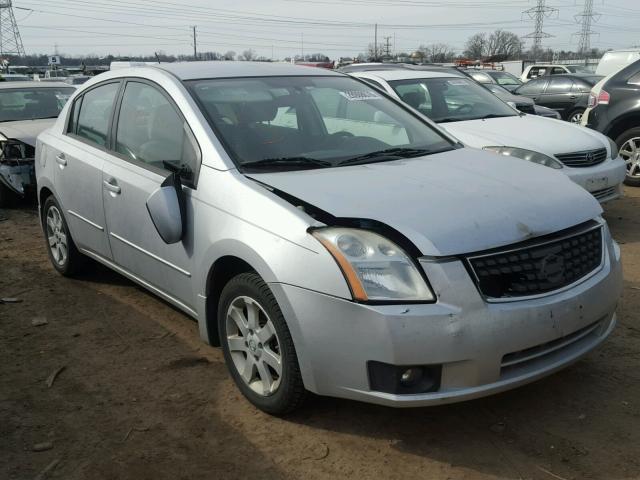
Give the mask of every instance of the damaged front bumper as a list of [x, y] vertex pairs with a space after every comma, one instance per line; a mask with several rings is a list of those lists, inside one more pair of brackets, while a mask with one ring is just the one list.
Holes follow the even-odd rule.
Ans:
[[32, 158], [18, 161], [4, 161], [0, 160], [0, 183], [19, 196], [24, 197], [26, 191], [34, 187], [36, 183], [35, 179], [34, 162]]

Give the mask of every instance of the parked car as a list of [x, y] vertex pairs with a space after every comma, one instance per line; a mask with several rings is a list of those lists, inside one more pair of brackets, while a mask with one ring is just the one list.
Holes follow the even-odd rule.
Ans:
[[92, 78], [91, 76], [81, 75], [73, 75], [66, 78], [65, 82], [72, 85], [80, 85]]
[[591, 91], [588, 104], [589, 106], [582, 118], [582, 124], [606, 135], [615, 141], [620, 150], [620, 155], [626, 163], [627, 172], [625, 183], [634, 186], [640, 186], [640, 59], [620, 71], [605, 78], [596, 84]]
[[563, 119], [572, 123], [580, 123], [582, 115], [586, 109], [591, 88], [603, 77], [592, 75], [574, 75], [559, 75], [550, 77], [539, 78], [526, 83], [514, 91], [515, 94], [526, 96], [532, 99], [538, 104], [558, 111]]
[[530, 65], [525, 68], [520, 78], [523, 83], [533, 79], [545, 76], [572, 74], [583, 74], [587, 75], [595, 73], [587, 67], [582, 65], [565, 65], [543, 64], [537, 64], [535, 65]]
[[496, 70], [485, 70], [469, 69], [465, 72], [480, 84], [498, 85], [511, 92], [523, 84], [523, 82], [515, 76], [508, 72]]
[[30, 81], [31, 79], [29, 76], [20, 74], [0, 74], [0, 81], [9, 82], [26, 81]]
[[604, 341], [616, 324], [615, 311], [622, 284], [620, 250], [611, 237], [598, 202], [564, 176], [528, 162], [514, 162], [502, 156], [465, 148], [425, 117], [358, 80], [338, 73], [291, 65], [244, 62], [163, 63], [105, 73], [81, 86], [55, 124], [38, 138], [37, 170], [40, 214], [53, 267], [66, 276], [78, 271], [89, 256], [130, 278], [198, 320], [201, 338], [221, 346], [232, 378], [248, 400], [269, 413], [282, 414], [300, 406], [306, 391], [393, 406], [438, 405], [487, 395], [533, 381], [575, 361]]
[[619, 197], [625, 173], [624, 164], [618, 156], [617, 147], [604, 136], [574, 125], [532, 115], [521, 115], [470, 79], [436, 72], [411, 72], [403, 70], [394, 71], [358, 72], [351, 74], [364, 81], [375, 82], [389, 94], [403, 101], [446, 129], [449, 133], [471, 147], [488, 149], [506, 155], [546, 165], [563, 173], [590, 192], [602, 203]]
[[595, 72], [597, 75], [606, 76], [616, 73], [630, 64], [640, 59], [640, 49], [635, 48], [633, 49], [624, 49], [605, 52], [598, 64]]
[[536, 103], [532, 99], [522, 96], [512, 94], [501, 86], [496, 84], [484, 84], [483, 86], [490, 91], [501, 100], [513, 106], [520, 111], [524, 113], [536, 115], [549, 118], [561, 119], [560, 114], [554, 110], [534, 104]]
[[71, 94], [75, 91], [75, 87], [61, 86], [38, 82], [2, 82], [0, 86], [0, 207], [8, 207], [30, 190], [35, 190], [34, 158], [37, 134], [53, 125], [58, 114]]

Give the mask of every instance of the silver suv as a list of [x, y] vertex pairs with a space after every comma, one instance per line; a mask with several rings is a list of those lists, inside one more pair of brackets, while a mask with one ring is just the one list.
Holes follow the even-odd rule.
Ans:
[[105, 73], [87, 83], [71, 98], [55, 125], [38, 138], [36, 161], [40, 214], [52, 265], [61, 273], [69, 276], [87, 267], [87, 258], [101, 262], [157, 294], [197, 320], [203, 340], [221, 346], [231, 375], [244, 395], [259, 408], [281, 415], [300, 405], [307, 391], [394, 406], [428, 405], [474, 398], [527, 383], [568, 365], [601, 343], [616, 325], [615, 309], [621, 289], [620, 251], [610, 235], [597, 201], [565, 176], [542, 166], [464, 147], [425, 118], [359, 80], [325, 70], [286, 65], [221, 62], [200, 62], [127, 68]]

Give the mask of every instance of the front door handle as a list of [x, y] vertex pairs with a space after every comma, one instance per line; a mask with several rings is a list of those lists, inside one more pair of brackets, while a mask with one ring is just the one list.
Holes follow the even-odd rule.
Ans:
[[67, 161], [64, 154], [62, 153], [61, 153], [56, 156], [56, 160], [58, 164], [62, 166], [66, 166], [67, 165]]
[[113, 193], [117, 195], [121, 193], [121, 188], [117, 184], [116, 180], [112, 178], [112, 179], [108, 180], [104, 180], [103, 183], [106, 189]]

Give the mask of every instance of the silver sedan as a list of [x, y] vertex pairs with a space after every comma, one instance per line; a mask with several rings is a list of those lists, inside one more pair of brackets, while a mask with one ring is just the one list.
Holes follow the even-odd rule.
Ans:
[[622, 279], [619, 249], [611, 237], [598, 202], [564, 175], [542, 166], [464, 147], [430, 121], [357, 79], [315, 68], [244, 62], [199, 62], [130, 67], [105, 73], [83, 85], [65, 107], [55, 125], [38, 137], [36, 163], [40, 215], [52, 264], [62, 275], [72, 275], [96, 260], [123, 274], [197, 319], [202, 340], [222, 347], [230, 373], [244, 395], [258, 407], [273, 414], [285, 414], [300, 405], [307, 391], [394, 406], [432, 405], [474, 398], [527, 383], [568, 365], [599, 345], [614, 329]]

